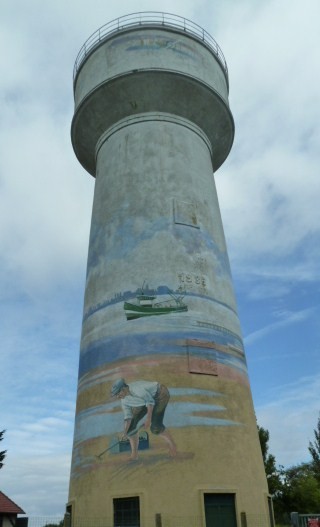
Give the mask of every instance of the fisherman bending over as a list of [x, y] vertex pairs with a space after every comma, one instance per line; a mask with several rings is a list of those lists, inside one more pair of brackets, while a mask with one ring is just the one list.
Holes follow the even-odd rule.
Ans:
[[120, 399], [124, 415], [124, 436], [129, 439], [131, 448], [131, 460], [137, 459], [138, 455], [139, 433], [138, 434], [139, 423], [144, 416], [147, 416], [143, 428], [150, 429], [152, 433], [158, 435], [166, 442], [171, 456], [176, 456], [176, 446], [169, 432], [164, 426], [163, 421], [165, 411], [170, 398], [169, 390], [163, 385], [155, 382], [139, 380], [128, 384], [122, 378], [115, 381], [111, 390], [111, 395]]

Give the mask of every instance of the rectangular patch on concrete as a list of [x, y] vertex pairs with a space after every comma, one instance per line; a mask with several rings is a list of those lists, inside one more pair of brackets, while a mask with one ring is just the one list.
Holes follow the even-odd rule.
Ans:
[[203, 341], [195, 339], [188, 339], [186, 342], [187, 346], [188, 360], [188, 368], [190, 373], [194, 373], [212, 375], [218, 375], [217, 352], [215, 348], [213, 343], [207, 341]]
[[196, 228], [200, 228], [197, 217], [196, 210], [196, 205], [193, 203], [189, 203], [181, 201], [174, 199], [174, 223], [184, 225]]

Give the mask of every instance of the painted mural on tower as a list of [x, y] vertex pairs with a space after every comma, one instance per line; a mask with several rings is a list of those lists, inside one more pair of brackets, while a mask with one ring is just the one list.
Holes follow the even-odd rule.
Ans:
[[[103, 386], [104, 396], [100, 404], [78, 411], [76, 419], [73, 477], [116, 461], [121, 464], [158, 463], [160, 459], [185, 461], [194, 455], [184, 449], [184, 435], [177, 434], [177, 430], [185, 431], [192, 427], [202, 428], [240, 426], [241, 424], [228, 415], [228, 398], [225, 393], [210, 389], [177, 384], [180, 372], [182, 380], [188, 374], [225, 378], [247, 384], [247, 374], [242, 341], [236, 334], [227, 329], [189, 313], [189, 307], [198, 296], [194, 290], [189, 291], [184, 287], [193, 280], [199, 288], [204, 285], [199, 278], [185, 274], [180, 277], [180, 287], [174, 291], [166, 286], [150, 288], [146, 280], [134, 292], [116, 293], [113, 298], [98, 305], [83, 317], [86, 321], [101, 311], [122, 309], [122, 323], [123, 331], [119, 332], [119, 323], [113, 336], [111, 329], [109, 336], [81, 350], [79, 374], [79, 393], [99, 389]], [[166, 371], [166, 378], [157, 378], [158, 371]], [[130, 326], [130, 332], [124, 330]]]

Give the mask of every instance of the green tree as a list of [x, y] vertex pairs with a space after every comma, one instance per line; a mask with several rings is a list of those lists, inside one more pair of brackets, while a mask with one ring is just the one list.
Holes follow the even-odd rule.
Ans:
[[258, 430], [264, 464], [269, 487], [269, 491], [273, 498], [274, 511], [276, 523], [289, 525], [290, 521], [290, 513], [294, 511], [301, 513], [313, 513], [319, 511], [320, 497], [320, 417], [319, 417], [315, 434], [315, 439], [314, 443], [309, 442], [309, 450], [313, 460], [309, 463], [304, 463], [293, 466], [287, 469], [281, 466], [277, 467], [275, 457], [269, 453], [269, 434], [268, 430], [258, 426]]
[[269, 431], [262, 427], [258, 426], [258, 431], [260, 443], [267, 481], [270, 494], [274, 497], [282, 488], [282, 479], [281, 481], [282, 468], [277, 468], [275, 456], [269, 453]]
[[64, 520], [63, 519], [57, 523], [48, 523], [43, 526], [45, 527], [63, 527], [64, 524]]
[[296, 511], [300, 513], [312, 513], [318, 511], [320, 500], [320, 487], [318, 482], [314, 475], [312, 467], [310, 463], [302, 463], [302, 464], [291, 467], [284, 472], [284, 483], [282, 497], [282, 502], [287, 512], [292, 511]]
[[310, 440], [308, 449], [310, 453], [312, 458], [311, 465], [314, 475], [320, 485], [320, 415], [319, 415], [316, 429], [314, 429], [315, 440], [312, 443]]
[[[2, 451], [0, 451], [0, 470], [3, 466], [3, 462], [5, 458], [6, 454], [6, 450]], [[5, 432], [5, 430], [4, 430], [0, 432], [0, 441], [2, 441], [3, 440], [3, 436]]]

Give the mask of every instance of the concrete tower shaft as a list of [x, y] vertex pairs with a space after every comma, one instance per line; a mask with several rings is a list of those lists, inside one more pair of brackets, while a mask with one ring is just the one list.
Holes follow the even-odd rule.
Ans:
[[[228, 102], [228, 75], [224, 56], [215, 41], [198, 26], [179, 17], [155, 13], [144, 13], [118, 19], [95, 33], [81, 50], [76, 63], [74, 80], [75, 112], [72, 124], [72, 143], [80, 163], [96, 178], [89, 247], [80, 355], [77, 407], [69, 498], [74, 525], [77, 519], [99, 517], [118, 525], [171, 525], [172, 518], [179, 516], [179, 523], [189, 525], [191, 516], [208, 527], [218, 521], [215, 515], [226, 503], [232, 527], [240, 526], [240, 517], [249, 527], [268, 526], [268, 493], [251, 396], [241, 333], [213, 173], [225, 160], [233, 143], [234, 125]], [[123, 427], [126, 434], [122, 441], [120, 432]], [[127, 512], [135, 510], [134, 517]]]

